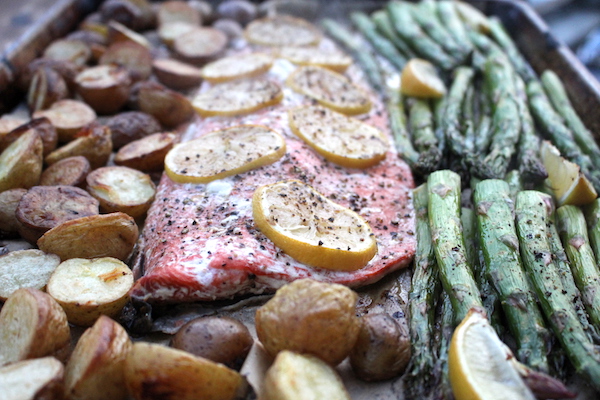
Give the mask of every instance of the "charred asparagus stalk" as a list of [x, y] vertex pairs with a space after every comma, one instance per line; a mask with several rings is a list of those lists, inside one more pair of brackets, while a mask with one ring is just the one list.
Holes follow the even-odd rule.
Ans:
[[543, 320], [521, 264], [519, 253], [519, 245], [513, 217], [514, 211], [508, 184], [504, 181], [491, 179], [482, 181], [475, 188], [474, 196], [480, 235], [480, 242], [483, 252], [487, 274], [499, 295], [503, 310], [508, 322], [508, 327], [517, 342], [517, 359], [537, 370], [548, 371], [546, 352], [547, 342], [543, 339], [546, 335]]
[[413, 190], [413, 201], [417, 218], [416, 223], [417, 245], [414, 261], [414, 268], [411, 287], [409, 294], [409, 306], [408, 310], [409, 322], [409, 331], [411, 339], [411, 361], [408, 369], [407, 376], [410, 382], [406, 387], [410, 398], [425, 398], [430, 388], [434, 386], [432, 373], [435, 365], [435, 357], [432, 346], [436, 300], [439, 292], [439, 279], [429, 224], [428, 209], [428, 193], [426, 183]]
[[418, 163], [421, 168], [426, 167], [434, 170], [436, 164], [432, 162], [430, 167], [422, 164], [427, 164], [420, 157], [418, 152], [414, 148], [407, 128], [404, 108], [399, 91], [395, 90], [391, 90], [386, 100], [386, 106], [388, 114], [390, 129], [394, 138], [395, 146], [400, 156], [415, 170]]
[[414, 19], [411, 12], [411, 5], [402, 1], [389, 1], [386, 7], [393, 25], [398, 35], [408, 43], [414, 51], [424, 58], [428, 59], [441, 68], [445, 70], [450, 70], [458, 64], [457, 60], [448, 55], [443, 48], [428, 36]]
[[469, 86], [471, 85], [474, 75], [474, 70], [469, 67], [460, 67], [455, 70], [454, 79], [447, 96], [444, 116], [442, 124], [451, 150], [459, 157], [466, 157], [468, 153], [466, 146], [465, 139], [461, 132], [461, 105]]
[[399, 70], [402, 70], [406, 64], [407, 60], [386, 37], [382, 36], [377, 30], [376, 26], [367, 15], [361, 12], [354, 12], [349, 16], [355, 26], [366, 38], [370, 42], [372, 46], [379, 54], [385, 58], [394, 66]]
[[516, 221], [523, 262], [529, 274], [530, 279], [538, 295], [541, 307], [549, 322], [555, 334], [560, 341], [575, 369], [586, 377], [596, 388], [600, 390], [600, 354], [588, 337], [574, 312], [570, 297], [563, 293], [562, 284], [552, 260], [552, 251], [547, 239], [546, 223], [552, 208], [552, 200], [550, 196], [536, 191], [524, 191], [518, 194], [516, 202]]
[[574, 139], [584, 153], [590, 156], [596, 168], [600, 168], [600, 148], [591, 132], [585, 126], [572, 105], [566, 92], [565, 88], [557, 74], [551, 70], [547, 70], [542, 73], [541, 79], [543, 86], [549, 98], [555, 109], [562, 117], [567, 126], [573, 133]]
[[474, 50], [472, 42], [470, 41], [467, 29], [457, 12], [454, 2], [449, 0], [443, 0], [436, 3], [438, 16], [441, 21], [445, 26], [447, 30], [454, 38], [457, 43], [462, 47], [464, 52], [468, 55]]
[[417, 56], [415, 52], [411, 49], [403, 39], [399, 37], [392, 23], [388, 13], [384, 9], [374, 12], [371, 17], [379, 32], [395, 45], [395, 46], [407, 59], [416, 58]]
[[584, 212], [588, 230], [588, 235], [592, 249], [597, 260], [600, 258], [600, 199], [596, 199], [595, 201], [585, 207]]
[[468, 264], [460, 218], [460, 203], [461, 181], [459, 175], [449, 170], [439, 170], [429, 175], [428, 180], [429, 210], [429, 218], [436, 258], [439, 269], [440, 278], [445, 291], [449, 294], [454, 311], [455, 321], [460, 321], [465, 317], [469, 309], [474, 307], [484, 310], [480, 294], [475, 282], [471, 268]]
[[439, 320], [439, 327], [440, 331], [437, 340], [437, 359], [434, 374], [434, 378], [436, 381], [434, 396], [435, 399], [444, 399], [449, 400], [454, 398], [449, 379], [448, 353], [453, 332], [456, 326], [455, 315], [453, 312], [451, 297], [448, 293], [443, 292], [440, 300], [441, 304], [441, 308]]
[[600, 287], [600, 276], [594, 255], [589, 243], [587, 232], [587, 228], [583, 212], [578, 207], [570, 205], [566, 205], [556, 209], [556, 218], [558, 231], [570, 263], [574, 279], [580, 292], [591, 322], [596, 326], [600, 326]]
[[509, 189], [510, 198], [514, 203], [516, 196], [520, 191], [524, 190], [523, 186], [523, 182], [519, 170], [513, 169], [507, 173], [504, 179], [508, 185]]
[[500, 20], [492, 16], [489, 20], [490, 33], [494, 40], [503, 48], [517, 72], [522, 78], [526, 82], [538, 79], [537, 78], [532, 68], [520, 52], [512, 39], [505, 29]]
[[407, 99], [407, 102], [409, 111], [408, 116], [409, 125], [414, 146], [420, 154], [419, 161], [416, 166], [417, 170], [424, 175], [431, 173], [438, 167], [441, 161], [442, 154], [438, 147], [438, 141], [433, 128], [433, 113], [427, 100], [414, 98]]

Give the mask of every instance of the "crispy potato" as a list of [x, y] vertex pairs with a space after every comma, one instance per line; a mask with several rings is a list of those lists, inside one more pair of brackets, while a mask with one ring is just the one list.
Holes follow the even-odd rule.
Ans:
[[92, 170], [89, 161], [83, 156], [74, 156], [65, 158], [51, 165], [43, 171], [40, 180], [39, 185], [48, 186], [64, 185], [81, 187], [85, 186], [87, 174]]
[[123, 67], [128, 71], [131, 78], [134, 82], [148, 79], [152, 71], [152, 57], [148, 48], [132, 41], [125, 41], [115, 43], [110, 46], [99, 60], [99, 64], [106, 65], [110, 65], [115, 64]]
[[245, 380], [239, 373], [220, 364], [193, 355], [183, 351], [156, 344], [135, 342], [127, 357], [125, 363], [125, 377], [127, 386], [131, 395], [138, 400], [160, 398], [166, 400], [172, 399], [183, 400], [193, 400], [197, 399], [210, 400], [231, 400], [243, 395], [247, 388]]
[[0, 117], [0, 143], [2, 137], [10, 132], [14, 129], [28, 122], [25, 118], [17, 116], [7, 114]]
[[154, 60], [153, 64], [153, 70], [155, 75], [162, 84], [174, 89], [188, 89], [199, 85], [202, 80], [202, 71], [196, 67], [179, 61], [174, 59], [163, 58]]
[[101, 65], [89, 68], [77, 75], [76, 80], [78, 87], [78, 93], [98, 114], [112, 114], [118, 111], [124, 106], [128, 99], [131, 82], [128, 71], [123, 67], [112, 65]]
[[167, 127], [174, 127], [191, 119], [194, 114], [194, 110], [189, 100], [181, 94], [154, 82], [143, 82], [139, 88], [137, 101], [140, 110], [153, 116], [163, 125]]
[[133, 42], [149, 49], [152, 47], [149, 41], [143, 36], [132, 30], [128, 28], [124, 25], [116, 21], [112, 20], [108, 22], [108, 37], [109, 43], [113, 44], [119, 42]]
[[216, 13], [219, 18], [224, 18], [233, 20], [243, 25], [245, 25], [256, 18], [258, 14], [258, 9], [256, 5], [249, 1], [245, 0], [226, 0], [219, 4], [216, 9]]
[[128, 395], [124, 377], [124, 364], [127, 354], [131, 348], [132, 344], [127, 333], [122, 326], [106, 316], [100, 316], [91, 328], [87, 329], [78, 341], [66, 367], [65, 374], [65, 392], [69, 399], [96, 400], [112, 400], [127, 399]]
[[136, 30], [144, 29], [148, 27], [148, 21], [145, 20], [142, 11], [133, 1], [125, 0], [108, 0], [102, 4], [99, 11], [103, 21], [117, 21], [127, 27]]
[[103, 214], [80, 218], [63, 223], [45, 233], [37, 242], [39, 248], [48, 253], [56, 254], [63, 260], [71, 258], [84, 258], [113, 257], [124, 261], [129, 257], [138, 238], [139, 230], [133, 218], [123, 213], [117, 213]]
[[200, 11], [192, 7], [191, 5], [184, 1], [167, 1], [160, 4], [157, 11], [157, 24], [160, 26], [175, 22], [184, 22], [196, 26], [200, 26], [202, 23]]
[[254, 341], [247, 327], [238, 320], [228, 317], [207, 316], [194, 319], [182, 326], [172, 339], [170, 346], [216, 362], [221, 363], [232, 369], [239, 370], [244, 362], [251, 348]]
[[393, 318], [387, 314], [369, 314], [361, 317], [361, 328], [355, 345], [350, 354], [350, 363], [355, 374], [360, 378], [366, 381], [378, 381], [392, 378], [401, 375], [407, 366], [411, 356], [411, 346], [408, 332]]
[[209, 27], [195, 27], [194, 29], [175, 38], [173, 42], [173, 49], [177, 56], [184, 61], [194, 64], [201, 65], [216, 58], [222, 54], [226, 48], [228, 43], [228, 37], [222, 31]]
[[344, 386], [342, 380], [332, 367], [317, 357], [307, 354], [298, 354], [284, 349], [277, 356], [273, 364], [267, 371], [265, 378], [261, 399], [268, 400], [324, 399], [333, 400], [347, 400], [351, 398]]
[[101, 12], [97, 11], [90, 14], [80, 23], [78, 28], [82, 30], [96, 32], [100, 34], [108, 39], [108, 27], [102, 17]]
[[81, 129], [77, 138], [61, 147], [58, 148], [48, 155], [45, 159], [46, 164], [51, 165], [66, 158], [76, 156], [84, 156], [89, 162], [92, 169], [102, 167], [108, 162], [113, 148], [110, 129], [107, 127], [94, 122]]
[[161, 125], [154, 117], [146, 113], [138, 111], [131, 111], [118, 114], [106, 120], [105, 124], [111, 131], [113, 145], [115, 149], [119, 149], [125, 145], [133, 141], [161, 131]]
[[72, 258], [62, 262], [54, 271], [47, 284], [47, 291], [64, 309], [69, 322], [81, 326], [91, 326], [102, 314], [113, 318], [117, 317], [128, 300], [128, 293], [133, 284], [133, 274], [127, 265], [118, 259], [110, 257], [103, 257], [94, 259]]
[[34, 249], [12, 251], [0, 257], [0, 300], [4, 301], [17, 290], [23, 288], [33, 288], [41, 290], [45, 288], [48, 281], [52, 273], [60, 263], [60, 258], [53, 254], [47, 254], [40, 250]]
[[183, 34], [193, 30], [197, 25], [193, 25], [189, 23], [185, 22], [171, 22], [160, 25], [158, 31], [158, 35], [161, 41], [168, 46], [172, 46], [176, 38]]
[[33, 244], [48, 230], [66, 221], [82, 217], [99, 214], [99, 201], [81, 188], [70, 186], [34, 186], [28, 190], [26, 194], [20, 200], [16, 210], [16, 216], [19, 222], [18, 231], [23, 238]]
[[156, 188], [149, 175], [134, 169], [122, 166], [110, 166], [97, 169], [89, 173], [86, 179], [88, 192], [100, 202], [101, 209], [106, 212], [123, 212], [135, 218], [144, 215], [150, 206], [154, 198]]
[[161, 171], [164, 167], [164, 159], [169, 150], [172, 148], [178, 136], [173, 133], [156, 133], [141, 139], [133, 141], [120, 149], [114, 157], [114, 163], [118, 165], [124, 166], [142, 171]]
[[50, 67], [60, 74], [71, 91], [75, 88], [74, 81], [75, 76], [83, 69], [83, 66], [78, 65], [70, 61], [64, 60], [56, 60], [45, 58], [37, 58], [28, 64], [24, 71], [19, 75], [17, 83], [19, 87], [24, 93], [28, 91], [32, 77], [39, 68]]
[[58, 400], [63, 399], [64, 365], [54, 357], [44, 357], [36, 359], [22, 361], [0, 368], [0, 391], [3, 395], [3, 399], [10, 400], [22, 399], [39, 400]]
[[91, 59], [91, 50], [85, 43], [79, 40], [65, 39], [58, 39], [51, 43], [45, 50], [43, 54], [44, 58], [61, 61], [69, 61], [81, 66], [85, 65]]
[[7, 233], [16, 233], [20, 224], [16, 217], [16, 210], [19, 202], [22, 197], [28, 190], [21, 188], [15, 188], [0, 192], [0, 232]]
[[43, 146], [42, 141], [39, 136], [34, 130], [30, 130], [22, 135], [5, 149], [0, 155], [0, 192], [14, 188], [28, 188], [36, 185], [39, 181], [43, 164]]
[[42, 67], [37, 69], [32, 78], [27, 96], [27, 103], [30, 111], [33, 112], [45, 109], [49, 107], [55, 102], [69, 97], [70, 93], [66, 83], [60, 74], [50, 67]]
[[242, 37], [244, 29], [240, 23], [234, 20], [224, 18], [220, 18], [213, 22], [211, 26], [214, 28], [219, 30], [226, 34], [226, 35], [230, 41], [237, 38]]
[[96, 31], [88, 30], [76, 30], [67, 35], [66, 38], [70, 39], [79, 40], [85, 43], [89, 46], [94, 45], [100, 45], [105, 46], [108, 44], [107, 37]]
[[357, 294], [343, 285], [323, 283], [308, 279], [300, 279], [281, 287], [272, 299], [257, 310], [255, 320], [257, 336], [269, 354], [275, 356], [279, 351], [286, 350], [313, 354], [332, 365], [336, 365], [348, 355], [355, 344], [361, 324], [356, 314]]
[[67, 358], [70, 349], [70, 330], [65, 312], [57, 302], [49, 295], [37, 289], [31, 288], [22, 288], [14, 292], [6, 301], [0, 312], [0, 366], [22, 360], [54, 355], [61, 361]]
[[34, 119], [19, 126], [14, 129], [5, 136], [4, 139], [0, 138], [0, 149], [3, 149], [27, 131], [31, 130], [35, 130], [42, 140], [43, 148], [43, 155], [45, 156], [55, 149], [57, 145], [58, 139], [57, 131], [48, 118], [43, 117]]
[[64, 143], [72, 140], [81, 128], [96, 120], [96, 114], [93, 109], [86, 104], [80, 101], [69, 99], [65, 99], [54, 103], [49, 109], [38, 111], [33, 114], [33, 118], [39, 118], [44, 117], [48, 118], [57, 131], [59, 141]]

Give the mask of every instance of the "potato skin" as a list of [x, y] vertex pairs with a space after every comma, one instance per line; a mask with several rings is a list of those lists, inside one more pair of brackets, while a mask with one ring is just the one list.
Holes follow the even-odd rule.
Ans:
[[14, 188], [30, 188], [38, 183], [41, 175], [43, 164], [43, 146], [41, 138], [34, 130], [30, 130], [22, 135], [15, 141], [8, 146], [0, 155], [0, 192]]
[[135, 141], [133, 141], [121, 148], [114, 157], [114, 163], [120, 165], [139, 170], [148, 172], [161, 171], [164, 169], [164, 159], [169, 151], [174, 145], [178, 138], [176, 134], [167, 132], [165, 133], [156, 133]]
[[398, 376], [403, 373], [407, 366], [411, 356], [411, 347], [408, 333], [394, 318], [387, 314], [369, 314], [360, 318], [362, 323], [356, 343], [350, 354], [350, 360], [353, 371], [359, 378], [368, 381], [377, 381], [389, 379]]
[[257, 335], [269, 354], [275, 356], [279, 351], [288, 350], [315, 355], [331, 365], [337, 365], [348, 355], [355, 344], [360, 327], [360, 322], [356, 314], [357, 293], [342, 285], [324, 283], [309, 279], [300, 279], [284, 286], [278, 290], [273, 298], [257, 310], [255, 319]]
[[81, 187], [86, 185], [85, 179], [91, 170], [90, 162], [83, 156], [75, 156], [65, 158], [51, 165], [43, 171], [40, 180], [39, 185], [46, 186], [64, 185]]
[[113, 145], [115, 149], [119, 149], [132, 141], [140, 139], [154, 133], [158, 132], [162, 129], [160, 123], [152, 116], [146, 113], [137, 111], [130, 111], [121, 113], [114, 116], [105, 121], [106, 126], [111, 130]]
[[183, 325], [171, 341], [171, 347], [183, 350], [207, 359], [224, 364], [230, 368], [239, 370], [248, 354], [253, 343], [253, 339], [248, 329], [244, 324], [237, 320], [229, 317], [220, 317], [208, 316], [194, 319]]
[[20, 224], [16, 217], [16, 211], [19, 201], [28, 190], [21, 188], [16, 188], [0, 192], [0, 232], [5, 233], [16, 233]]

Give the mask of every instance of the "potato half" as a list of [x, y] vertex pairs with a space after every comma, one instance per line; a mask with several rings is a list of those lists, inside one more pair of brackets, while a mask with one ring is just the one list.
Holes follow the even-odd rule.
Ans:
[[4, 150], [0, 155], [0, 192], [14, 188], [28, 188], [36, 185], [39, 181], [42, 172], [43, 160], [42, 156], [43, 146], [41, 139], [35, 131], [31, 130], [21, 136]]
[[64, 366], [60, 361], [53, 357], [44, 357], [36, 359], [22, 361], [0, 368], [0, 391], [3, 399], [57, 400], [62, 399], [63, 391]]
[[25, 250], [16, 250], [0, 257], [0, 300], [4, 301], [18, 289], [27, 287], [42, 290], [44, 289], [51, 275], [60, 263], [60, 258], [53, 254], [47, 254], [40, 250], [34, 249], [29, 249]]

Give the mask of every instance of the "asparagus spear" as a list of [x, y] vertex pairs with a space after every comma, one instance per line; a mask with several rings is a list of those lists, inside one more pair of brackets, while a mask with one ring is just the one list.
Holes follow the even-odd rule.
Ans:
[[437, 263], [442, 284], [445, 290], [450, 296], [454, 312], [455, 321], [460, 321], [465, 317], [469, 309], [474, 307], [484, 310], [479, 291], [474, 280], [471, 268], [468, 264], [460, 219], [460, 201], [461, 183], [459, 175], [452, 171], [446, 170], [438, 170], [429, 175], [428, 179], [429, 211], [429, 218]]
[[470, 85], [467, 89], [467, 91], [463, 100], [462, 109], [462, 115], [463, 125], [465, 140], [465, 147], [469, 153], [473, 153], [475, 150], [475, 112], [474, 108], [475, 90], [475, 85]]
[[461, 108], [462, 100], [472, 82], [474, 75], [474, 70], [469, 67], [458, 67], [454, 72], [454, 80], [447, 95], [445, 110], [442, 124], [451, 150], [459, 157], [465, 157], [468, 153], [466, 146], [465, 139], [461, 132]]
[[377, 28], [379, 32], [383, 35], [394, 44], [397, 49], [408, 59], [415, 58], [417, 57], [416, 53], [413, 51], [403, 39], [399, 37], [395, 30], [388, 13], [384, 9], [374, 12], [371, 17]]
[[331, 19], [323, 19], [322, 25], [327, 33], [349, 51], [354, 57], [362, 68], [373, 88], [378, 91], [383, 91], [384, 87], [384, 80], [379, 66], [373, 54], [366, 50], [364, 48], [357, 39], [353, 37], [352, 33], [339, 23]]
[[500, 20], [492, 16], [489, 21], [490, 32], [495, 41], [503, 48], [517, 72], [523, 79], [526, 82], [532, 81], [537, 79], [535, 73], [529, 64], [522, 55], [514, 42], [510, 36], [505, 30]]
[[445, 26], [447, 30], [454, 38], [457, 43], [462, 47], [464, 52], [468, 54], [474, 50], [472, 42], [470, 41], [467, 29], [460, 17], [455, 7], [454, 1], [447, 0], [437, 1], [437, 10], [439, 18]]
[[513, 211], [513, 203], [510, 197], [510, 190], [506, 181], [490, 179], [479, 182], [475, 188], [474, 199], [477, 210], [480, 236], [480, 242], [483, 252], [487, 274], [499, 295], [503, 310], [508, 322], [508, 326], [517, 343], [517, 359], [537, 370], [547, 371], [546, 344], [544, 338], [545, 330], [543, 321], [534, 296], [530, 288], [520, 260], [518, 240], [514, 224]]
[[438, 141], [433, 128], [433, 113], [428, 101], [424, 99], [410, 98], [407, 102], [409, 111], [408, 115], [409, 125], [412, 135], [412, 140], [417, 151], [420, 152], [420, 159], [416, 166], [417, 169], [421, 174], [426, 175], [436, 170], [441, 161], [442, 154], [437, 145]]
[[586, 223], [587, 223], [588, 233], [590, 244], [595, 255], [598, 260], [600, 257], [600, 199], [596, 199], [595, 201], [588, 205], [584, 208]]
[[[386, 100], [386, 106], [388, 113], [390, 127], [394, 140], [396, 148], [400, 156], [414, 169], [420, 161], [419, 153], [414, 149], [406, 124], [406, 119], [400, 93], [396, 90], [389, 91], [389, 95]], [[430, 168], [434, 169], [434, 163]]]
[[574, 312], [570, 297], [563, 293], [561, 281], [552, 262], [552, 251], [547, 239], [546, 222], [549, 217], [552, 201], [550, 196], [536, 191], [524, 191], [518, 194], [516, 202], [516, 221], [522, 258], [532, 283], [538, 295], [541, 307], [555, 334], [559, 339], [571, 362], [577, 371], [585, 376], [596, 389], [600, 389], [600, 354], [595, 346], [590, 341]]
[[527, 95], [524, 81], [519, 76], [515, 76], [516, 98], [521, 124], [521, 129], [518, 150], [518, 158], [519, 170], [525, 181], [535, 184], [541, 184], [548, 176], [546, 169], [539, 157], [540, 139], [536, 133], [534, 122], [527, 104]]
[[423, 184], [413, 190], [413, 202], [416, 213], [416, 223], [417, 245], [414, 261], [414, 269], [408, 304], [409, 330], [411, 341], [411, 361], [407, 372], [410, 383], [406, 388], [410, 398], [422, 398], [426, 397], [428, 389], [432, 387], [433, 376], [432, 375], [435, 363], [435, 357], [432, 347], [432, 340], [434, 328], [434, 321], [435, 305], [439, 288], [438, 274], [429, 224], [428, 209], [428, 193], [426, 184]]
[[508, 185], [509, 189], [509, 195], [510, 199], [514, 202], [516, 198], [516, 196], [520, 191], [524, 190], [520, 172], [516, 168], [507, 173], [504, 179]]
[[367, 39], [378, 53], [389, 61], [394, 66], [399, 70], [403, 69], [407, 61], [406, 59], [387, 38], [381, 35], [377, 30], [376, 26], [367, 15], [361, 12], [353, 12], [350, 16], [351, 20], [356, 27]]
[[564, 124], [561, 117], [554, 111], [540, 83], [534, 80], [527, 83], [527, 92], [530, 108], [534, 117], [551, 138], [554, 145], [561, 151], [562, 156], [579, 165], [582, 171], [588, 178], [596, 190], [600, 190], [600, 170], [595, 170], [590, 158], [585, 154], [581, 150], [575, 141], [572, 133]]
[[542, 74], [541, 78], [543, 86], [549, 98], [555, 109], [562, 117], [567, 125], [573, 133], [574, 138], [576, 142], [585, 154], [589, 155], [596, 168], [600, 168], [600, 148], [591, 132], [585, 126], [574, 109], [569, 99], [564, 86], [557, 74], [551, 70], [545, 70]]
[[434, 373], [434, 377], [437, 381], [435, 387], [434, 399], [443, 399], [450, 400], [454, 398], [449, 379], [448, 353], [453, 333], [457, 323], [454, 319], [453, 307], [450, 295], [443, 291], [441, 298], [441, 308], [439, 322], [439, 333], [437, 343], [437, 359]]
[[578, 207], [570, 205], [565, 205], [558, 208], [556, 212], [557, 228], [571, 265], [571, 269], [576, 283], [582, 296], [583, 303], [586, 307], [590, 320], [594, 326], [600, 326], [600, 276], [594, 255], [589, 243], [587, 232], [587, 228], [583, 212]]
[[386, 7], [395, 30], [401, 38], [405, 40], [411, 47], [417, 53], [445, 70], [450, 70], [458, 64], [457, 60], [448, 55], [441, 46], [434, 41], [425, 33], [414, 19], [410, 10], [411, 5], [402, 1], [389, 1]]

